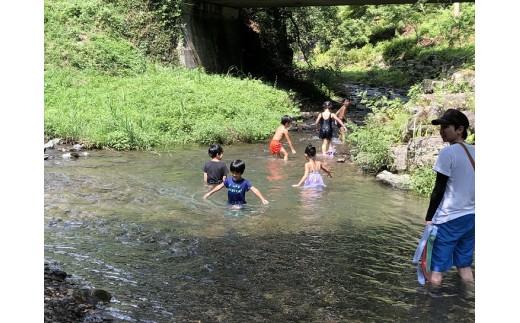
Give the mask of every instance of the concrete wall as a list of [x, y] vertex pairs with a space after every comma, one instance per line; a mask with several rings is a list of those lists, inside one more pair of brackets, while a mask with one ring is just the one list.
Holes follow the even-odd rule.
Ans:
[[239, 18], [239, 9], [225, 7], [207, 3], [195, 2], [186, 2], [184, 5], [183, 15], [184, 25], [184, 40], [178, 47], [179, 52], [181, 59], [181, 63], [188, 67], [202, 66], [209, 72], [225, 73], [231, 66], [235, 66], [240, 69], [243, 65], [241, 51], [243, 42], [241, 30], [242, 24]]

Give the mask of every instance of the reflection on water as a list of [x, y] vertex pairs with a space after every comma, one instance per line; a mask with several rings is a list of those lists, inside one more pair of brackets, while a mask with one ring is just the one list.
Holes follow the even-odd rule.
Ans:
[[246, 161], [245, 177], [271, 202], [264, 207], [252, 192], [247, 193], [248, 204], [241, 211], [227, 208], [225, 188], [206, 200], [201, 199], [209, 188], [203, 185], [200, 167], [207, 160], [206, 147], [191, 146], [168, 153], [93, 151], [88, 158], [73, 161], [47, 160], [45, 166], [45, 255], [63, 263], [64, 270], [80, 276], [98, 287], [111, 291], [115, 297], [108, 306], [109, 310], [122, 321], [179, 322], [199, 320], [237, 322], [261, 321], [278, 322], [295, 321], [332, 322], [355, 321], [474, 321], [474, 296], [462, 287], [453, 272], [447, 275], [440, 297], [433, 297], [417, 284], [411, 260], [422, 226], [427, 201], [380, 185], [370, 177], [361, 175], [355, 166], [327, 161], [334, 171], [334, 178], [325, 178], [327, 187], [321, 191], [290, 187], [303, 175], [303, 149], [309, 143], [319, 144], [318, 140], [298, 136], [295, 140], [297, 153], [287, 162], [272, 158], [262, 145], [240, 145], [225, 147], [225, 162], [240, 158]]

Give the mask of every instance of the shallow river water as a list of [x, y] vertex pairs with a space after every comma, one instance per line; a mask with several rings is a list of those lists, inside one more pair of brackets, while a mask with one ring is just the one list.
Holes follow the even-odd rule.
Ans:
[[461, 286], [454, 271], [447, 274], [442, 292], [433, 295], [418, 285], [411, 259], [423, 227], [423, 220], [428, 200], [382, 186], [370, 176], [363, 175], [354, 164], [330, 162], [335, 178], [324, 178], [328, 188], [319, 192], [290, 187], [303, 175], [303, 149], [310, 141], [320, 148], [320, 141], [307, 135], [293, 134], [297, 152], [287, 163], [270, 158], [267, 144], [242, 144], [224, 147], [224, 161], [228, 164], [233, 159], [243, 159], [246, 163], [245, 176], [271, 203], [264, 207], [252, 192], [247, 193], [248, 206], [242, 210], [231, 210], [226, 207], [226, 189], [219, 191], [206, 202], [202, 198], [207, 189], [202, 182], [202, 166], [207, 159], [207, 147], [188, 146], [167, 152], [128, 152], [94, 151], [87, 157], [72, 161], [57, 158], [45, 161], [45, 257], [60, 262], [64, 270], [112, 294], [114, 298], [104, 307], [123, 322], [218, 322], [394, 322], [398, 321], [437, 322], [474, 322], [474, 295]]

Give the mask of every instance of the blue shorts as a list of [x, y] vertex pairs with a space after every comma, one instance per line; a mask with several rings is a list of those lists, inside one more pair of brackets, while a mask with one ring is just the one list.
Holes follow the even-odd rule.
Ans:
[[459, 268], [472, 266], [475, 242], [475, 214], [468, 214], [442, 224], [436, 225], [438, 227], [437, 234], [433, 244], [431, 262], [431, 271], [444, 272], [450, 270], [453, 265]]

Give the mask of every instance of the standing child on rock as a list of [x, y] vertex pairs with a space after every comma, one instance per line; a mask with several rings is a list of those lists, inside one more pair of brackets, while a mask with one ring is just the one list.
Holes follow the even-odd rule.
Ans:
[[281, 143], [282, 137], [285, 135], [289, 146], [293, 154], [297, 153], [294, 149], [287, 130], [290, 126], [292, 119], [288, 115], [284, 115], [281, 119], [281, 125], [277, 128], [273, 137], [270, 143], [270, 151], [272, 154], [282, 158], [283, 153], [283, 158], [286, 162], [288, 159], [288, 153], [283, 147]]
[[341, 120], [333, 113], [329, 110], [332, 108], [332, 104], [329, 100], [323, 103], [323, 107], [324, 111], [318, 115], [315, 124], [316, 125], [320, 124], [319, 134], [319, 138], [323, 139], [322, 148], [322, 155], [326, 157], [332, 137], [333, 133], [332, 123], [334, 119], [341, 126], [342, 129], [346, 130], [345, 126]]
[[231, 177], [227, 177], [224, 182], [216, 186], [209, 192], [204, 195], [204, 199], [206, 199], [214, 193], [220, 190], [225, 186], [228, 190], [228, 204], [236, 208], [240, 208], [246, 203], [245, 196], [246, 192], [250, 190], [260, 199], [263, 204], [267, 204], [269, 203], [263, 196], [259, 190], [252, 185], [250, 181], [242, 177], [245, 170], [245, 163], [241, 160], [233, 160], [230, 166]]
[[204, 182], [210, 185], [217, 185], [223, 182], [228, 174], [228, 170], [226, 164], [222, 161], [223, 153], [223, 148], [218, 144], [211, 144], [208, 150], [208, 154], [211, 158], [211, 160], [206, 162], [203, 168], [204, 176], [203, 174]]
[[320, 169], [324, 171], [330, 177], [332, 177], [331, 171], [327, 168], [323, 162], [317, 161], [315, 160], [316, 152], [316, 148], [310, 144], [305, 148], [305, 158], [307, 161], [304, 167], [304, 174], [300, 181], [296, 184], [292, 185], [294, 187], [299, 187], [303, 183], [305, 188], [320, 188], [326, 186], [323, 181], [322, 177], [320, 173]]

